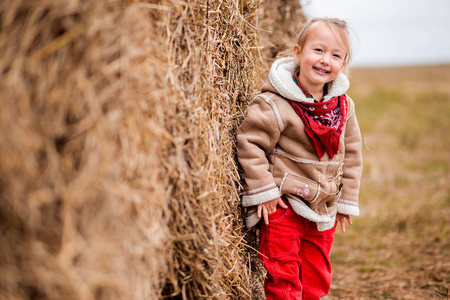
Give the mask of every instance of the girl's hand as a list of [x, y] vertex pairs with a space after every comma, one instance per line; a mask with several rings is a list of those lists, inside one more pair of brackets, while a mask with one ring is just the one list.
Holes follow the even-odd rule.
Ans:
[[339, 213], [337, 213], [336, 218], [339, 223], [340, 223], [341, 227], [341, 231], [344, 232], [345, 232], [345, 220], [346, 218], [348, 222], [351, 226], [352, 224], [351, 217], [348, 215], [343, 214]]
[[273, 213], [277, 210], [277, 205], [280, 205], [282, 208], [287, 209], [288, 207], [283, 201], [280, 196], [277, 198], [272, 200], [258, 205], [257, 208], [257, 212], [258, 218], [264, 217], [265, 224], [268, 225], [269, 223], [269, 214]]

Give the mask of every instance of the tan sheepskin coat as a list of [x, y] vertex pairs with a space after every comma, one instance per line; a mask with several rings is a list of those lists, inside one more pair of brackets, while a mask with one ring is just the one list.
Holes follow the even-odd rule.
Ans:
[[[319, 160], [314, 148], [305, 131], [303, 123], [286, 99], [302, 102], [312, 102], [312, 98], [307, 98], [293, 80], [293, 76], [299, 65], [291, 58], [283, 58], [274, 62], [269, 73], [269, 78], [263, 86], [261, 94], [255, 97], [249, 105], [246, 118], [240, 127], [237, 134], [238, 158], [243, 169], [244, 185], [243, 206], [247, 208], [246, 225], [251, 228], [259, 222], [256, 212], [256, 205], [275, 199], [282, 195], [286, 196], [294, 211], [306, 218], [317, 223], [319, 230], [327, 230], [334, 225], [337, 212], [353, 216], [359, 216], [358, 198], [362, 168], [361, 135], [355, 113], [354, 103], [347, 95], [348, 107], [347, 121], [341, 136], [338, 152], [331, 160], [327, 153]], [[350, 85], [345, 75], [340, 74], [330, 86], [329, 93], [325, 96], [324, 101], [345, 93]]]

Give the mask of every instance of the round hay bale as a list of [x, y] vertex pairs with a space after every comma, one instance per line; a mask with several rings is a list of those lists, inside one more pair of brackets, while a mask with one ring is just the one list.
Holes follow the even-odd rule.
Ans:
[[264, 7], [272, 4], [258, 0], [153, 1], [5, 0], [0, 5], [0, 88], [0, 244], [0, 299], [201, 299], [261, 299], [261, 269], [256, 261], [254, 235], [243, 228], [239, 195], [239, 169], [235, 162], [234, 133], [244, 115], [246, 105], [259, 89], [263, 65], [259, 26], [272, 17]]

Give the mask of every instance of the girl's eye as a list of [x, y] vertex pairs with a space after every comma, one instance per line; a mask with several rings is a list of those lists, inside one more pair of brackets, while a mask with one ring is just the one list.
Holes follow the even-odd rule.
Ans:
[[315, 48], [317, 49], [314, 49], [314, 51], [321, 53], [322, 51], [323, 50], [319, 48]]
[[335, 54], [332, 56], [340, 59], [342, 57], [338, 54]]

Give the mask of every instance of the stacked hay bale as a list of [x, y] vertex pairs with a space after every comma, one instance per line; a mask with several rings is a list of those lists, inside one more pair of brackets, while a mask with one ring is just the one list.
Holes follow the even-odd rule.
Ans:
[[239, 177], [234, 158], [234, 132], [242, 117], [246, 105], [259, 87], [262, 65], [258, 50], [257, 20], [263, 15], [260, 1], [213, 0], [197, 1], [160, 0], [156, 1], [4, 0], [0, 6], [0, 85], [1, 89], [0, 126], [0, 299], [157, 299], [161, 297], [188, 299], [251, 299], [251, 285], [260, 278], [251, 275], [252, 255], [244, 241], [238, 191]]

